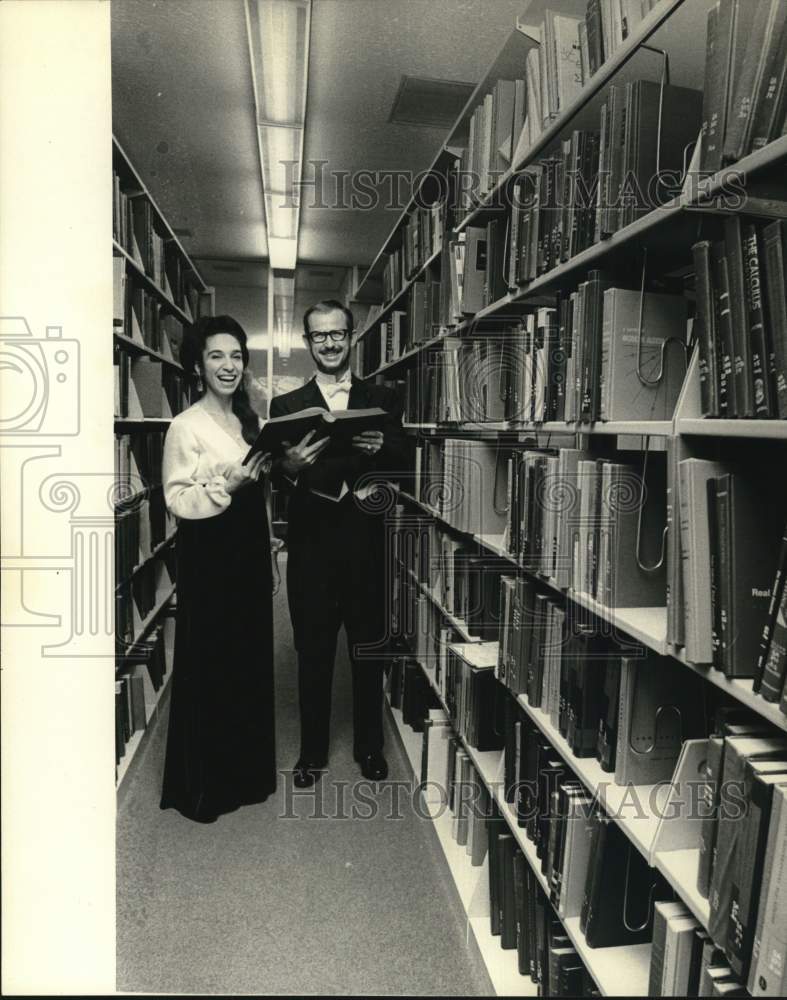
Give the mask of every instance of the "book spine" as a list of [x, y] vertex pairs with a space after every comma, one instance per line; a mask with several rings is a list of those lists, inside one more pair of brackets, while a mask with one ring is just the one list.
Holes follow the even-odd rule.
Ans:
[[714, 666], [720, 669], [722, 665], [721, 654], [721, 639], [722, 631], [721, 612], [722, 608], [721, 601], [720, 579], [721, 569], [719, 555], [719, 529], [717, 505], [717, 480], [710, 477], [706, 482], [709, 549], [711, 629], [712, 661]]
[[771, 338], [771, 366], [775, 392], [775, 409], [780, 419], [787, 419], [787, 288], [785, 284], [783, 237], [784, 221], [778, 220], [765, 227], [764, 238], [767, 296]]
[[787, 576], [787, 525], [786, 523], [780, 548], [780, 554], [773, 585], [771, 591], [768, 613], [762, 629], [757, 665], [753, 682], [753, 689], [756, 693], [760, 688], [765, 667], [768, 658], [771, 639], [776, 621], [777, 611], [781, 602]]
[[756, 227], [752, 222], [743, 227], [743, 258], [747, 329], [750, 345], [754, 415], [759, 418], [767, 418], [773, 416], [772, 390], [769, 369], [769, 358], [768, 333], [765, 323], [762, 296], [763, 292], [758, 233]]
[[735, 385], [736, 416], [749, 418], [755, 415], [753, 396], [752, 359], [750, 346], [751, 342], [748, 330], [742, 240], [742, 229], [739, 217], [730, 217], [725, 224], [725, 230], [728, 271], [730, 307], [733, 347], [733, 373]]
[[731, 516], [730, 477], [725, 475], [718, 478], [716, 482], [716, 519], [718, 546], [716, 561], [718, 566], [717, 579], [717, 595], [719, 610], [717, 621], [719, 632], [719, 656], [714, 658], [714, 664], [723, 669], [726, 675], [731, 676], [733, 668], [734, 652], [730, 639], [732, 634], [731, 610], [733, 584], [732, 573], [732, 529]]
[[728, 263], [723, 244], [719, 243], [713, 245], [714, 304], [715, 326], [718, 331], [719, 371], [719, 394], [720, 414], [724, 417], [733, 417], [737, 416], [733, 367], [734, 350], [729, 282], [728, 277]]
[[762, 60], [761, 75], [754, 97], [747, 124], [747, 130], [738, 151], [739, 157], [763, 147], [776, 136], [775, 132], [780, 124], [780, 114], [783, 114], [783, 102], [785, 83], [787, 76], [787, 59], [785, 59], [785, 47], [787, 43], [787, 12], [780, 1], [775, 10], [775, 19], [770, 25], [770, 36], [766, 43], [767, 47], [765, 53], [759, 56]]
[[714, 859], [719, 799], [719, 782], [724, 744], [722, 737], [711, 736], [709, 740], [702, 783], [699, 790], [699, 800], [702, 811], [699, 844], [699, 859], [697, 881], [697, 890], [703, 898], [709, 898]]
[[713, 292], [710, 257], [710, 242], [704, 241], [694, 245], [692, 249], [696, 276], [697, 313], [699, 354], [699, 369], [701, 404], [702, 416], [718, 416], [720, 412], [719, 397], [719, 387], [713, 301]]
[[773, 624], [767, 659], [765, 663], [759, 694], [767, 701], [773, 703], [780, 702], [787, 666], [787, 588], [783, 590]]
[[783, 848], [787, 835], [787, 811], [783, 789], [776, 788], [774, 792], [771, 814], [771, 820], [763, 871], [762, 894], [757, 919], [748, 987], [752, 995], [758, 997], [783, 997], [787, 991], [787, 949], [784, 933], [784, 915], [787, 910], [787, 853]]

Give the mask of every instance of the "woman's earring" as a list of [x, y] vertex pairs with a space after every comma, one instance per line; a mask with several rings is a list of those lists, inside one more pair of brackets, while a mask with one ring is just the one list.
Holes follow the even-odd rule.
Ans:
[[204, 386], [201, 374], [198, 370], [197, 375], [197, 388], [200, 393], [204, 393]]

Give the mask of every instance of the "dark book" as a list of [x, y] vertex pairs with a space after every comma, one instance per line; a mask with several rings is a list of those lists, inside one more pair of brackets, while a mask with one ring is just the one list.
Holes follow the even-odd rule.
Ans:
[[595, 73], [605, 60], [604, 44], [601, 15], [601, 0], [588, 0], [585, 17], [588, 49], [589, 72], [591, 76]]
[[735, 385], [736, 415], [740, 417], [753, 417], [755, 413], [751, 343], [748, 321], [745, 288], [743, 245], [743, 224], [739, 215], [731, 215], [726, 218], [724, 224], [725, 243], [726, 251], [733, 352], [732, 374]]
[[773, 417], [773, 394], [770, 371], [770, 340], [763, 305], [763, 279], [761, 243], [758, 228], [754, 223], [745, 223], [743, 230], [743, 244], [744, 286], [746, 310], [746, 324], [750, 345], [754, 414], [757, 418]]
[[720, 0], [708, 13], [702, 134], [701, 167], [702, 172], [714, 173], [721, 169], [732, 73], [736, 15], [738, 8], [738, 0]]
[[718, 353], [719, 403], [721, 416], [729, 418], [737, 416], [737, 407], [733, 369], [734, 349], [728, 263], [725, 244], [719, 241], [712, 244], [711, 255], [713, 282], [713, 305], [716, 329], [718, 333], [717, 345]]
[[745, 769], [747, 760], [783, 760], [787, 754], [787, 738], [764, 739], [760, 738], [737, 737], [725, 740], [721, 775], [719, 814], [716, 836], [716, 846], [709, 897], [710, 910], [707, 930], [718, 945], [726, 943], [732, 883], [744, 828], [740, 815], [741, 803], [745, 789]]
[[585, 421], [595, 421], [599, 418], [601, 350], [603, 315], [604, 291], [611, 286], [611, 279], [601, 270], [590, 270], [586, 284], [586, 296], [582, 334], [584, 342], [583, 357], [584, 361], [581, 379], [580, 420]]
[[780, 599], [776, 606], [773, 618], [769, 619], [767, 627], [770, 632], [767, 657], [765, 661], [759, 693], [766, 701], [774, 703], [779, 702], [785, 685], [785, 676], [787, 672], [787, 588], [783, 587]]
[[287, 441], [297, 445], [309, 431], [314, 431], [310, 444], [326, 438], [331, 438], [331, 443], [326, 450], [326, 454], [338, 454], [350, 451], [352, 437], [368, 430], [381, 430], [388, 415], [385, 410], [377, 408], [345, 410], [332, 412], [320, 407], [311, 407], [300, 411], [267, 420], [244, 459], [244, 465], [257, 453], [268, 453], [275, 457], [281, 454]]
[[724, 745], [723, 736], [712, 735], [708, 741], [702, 780], [699, 791], [700, 825], [699, 854], [697, 889], [702, 897], [709, 898], [715, 851]]
[[787, 226], [784, 220], [778, 219], [766, 226], [763, 231], [765, 282], [767, 297], [769, 325], [771, 340], [771, 371], [775, 394], [775, 415], [782, 419], [787, 418], [787, 285], [785, 277]]
[[502, 903], [500, 896], [500, 886], [501, 882], [500, 869], [502, 862], [502, 853], [499, 843], [501, 837], [507, 834], [508, 828], [503, 817], [498, 814], [487, 818], [488, 849], [489, 863], [488, 869], [489, 879], [490, 909], [490, 927], [492, 935], [497, 936], [501, 935], [502, 925], [501, 919]]
[[536, 922], [538, 918], [538, 900], [541, 895], [540, 887], [534, 871], [528, 866], [527, 871], [526, 894], [527, 916], [527, 933], [528, 937], [527, 950], [530, 972], [530, 978], [533, 983], [537, 982], [537, 969], [538, 965], [537, 950], [537, 935]]
[[725, 950], [733, 973], [745, 983], [748, 976], [754, 938], [759, 900], [762, 890], [762, 878], [773, 794], [776, 784], [787, 788], [787, 760], [767, 762], [748, 761], [745, 768], [744, 793], [748, 806], [746, 814], [742, 821], [745, 828], [739, 841], [735, 868], [731, 880], [726, 946]]
[[699, 369], [701, 404], [702, 416], [720, 416], [718, 354], [711, 259], [711, 244], [707, 241], [702, 241], [692, 247], [696, 279], [697, 314], [695, 320], [695, 333], [699, 350]]
[[527, 924], [528, 918], [527, 895], [527, 874], [529, 867], [526, 858], [521, 850], [517, 850], [514, 854], [513, 862], [514, 882], [514, 903], [516, 922], [516, 940], [518, 972], [524, 976], [530, 974], [529, 938]]
[[499, 898], [501, 902], [501, 938], [500, 945], [503, 950], [515, 949], [517, 945], [517, 918], [515, 896], [515, 887], [514, 858], [520, 850], [512, 834], [505, 833], [498, 836], [498, 850], [502, 852], [498, 864], [498, 874], [500, 879]]
[[725, 675], [729, 677], [751, 677], [755, 674], [762, 628], [767, 616], [772, 586], [776, 571], [783, 528], [783, 513], [777, 509], [767, 482], [736, 473], [728, 473], [718, 478], [716, 489], [716, 506], [719, 535], [718, 539], [720, 598], [725, 622], [722, 638], [722, 658]]
[[737, 151], [738, 157], [761, 148], [777, 137], [782, 121], [784, 110], [783, 103], [787, 78], [787, 11], [782, 0], [770, 0], [769, 19], [765, 32], [765, 38], [758, 51], [758, 73], [751, 100], [746, 132]]
[[713, 942], [705, 930], [698, 928], [694, 932], [694, 940], [692, 945], [688, 981], [687, 997], [694, 997], [699, 996], [699, 986], [700, 982], [703, 958], [705, 949], [709, 943], [712, 947]]
[[[727, 640], [725, 633], [726, 617], [722, 614], [721, 585], [721, 562], [719, 546], [715, 544], [709, 548], [710, 596], [710, 616], [712, 651], [712, 663], [718, 669], [723, 669], [722, 650]], [[717, 497], [717, 478], [711, 477], [706, 481], [708, 534], [710, 539], [717, 542], [720, 538]]]
[[621, 670], [621, 662], [615, 659], [607, 662], [600, 708], [601, 712], [596, 747], [596, 756], [604, 772], [614, 772], [616, 767], [616, 759]]
[[592, 851], [591, 869], [588, 875], [591, 885], [583, 927], [588, 947], [606, 947], [644, 942], [651, 939], [654, 901], [663, 898], [667, 888], [660, 875], [648, 866], [647, 862], [614, 822], [605, 819], [600, 822], [598, 839]]
[[787, 523], [785, 527], [781, 542], [779, 558], [773, 584], [771, 588], [771, 593], [767, 616], [762, 630], [756, 671], [753, 684], [753, 688], [755, 692], [759, 691], [769, 652], [770, 644], [787, 577]]
[[758, 75], [768, 48], [767, 41], [774, 28], [775, 9], [771, 15], [771, 8], [784, 7], [780, 0], [748, 0], [746, 16], [737, 18], [735, 51], [740, 57], [730, 92], [729, 115], [723, 142], [723, 158], [725, 162], [735, 162], [745, 154], [746, 147], [745, 143]]

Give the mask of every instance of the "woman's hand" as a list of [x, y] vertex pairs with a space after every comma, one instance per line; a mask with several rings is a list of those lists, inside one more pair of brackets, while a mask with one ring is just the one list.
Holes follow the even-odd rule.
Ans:
[[231, 494], [251, 482], [255, 482], [270, 469], [270, 454], [257, 453], [245, 466], [240, 458], [230, 466], [225, 476], [227, 482], [226, 491]]
[[290, 442], [284, 441], [284, 455], [281, 466], [284, 473], [291, 477], [296, 476], [303, 470], [308, 468], [316, 462], [319, 456], [329, 444], [330, 439], [326, 437], [313, 444], [310, 443], [315, 434], [314, 430], [308, 432], [298, 444], [293, 446]]

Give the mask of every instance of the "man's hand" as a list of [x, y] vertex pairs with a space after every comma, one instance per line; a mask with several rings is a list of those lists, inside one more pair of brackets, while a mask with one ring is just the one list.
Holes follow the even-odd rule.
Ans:
[[281, 465], [283, 472], [291, 477], [298, 475], [302, 471], [310, 467], [314, 464], [319, 456], [329, 444], [330, 439], [326, 437], [313, 444], [310, 443], [316, 432], [313, 430], [308, 432], [297, 445], [292, 445], [287, 441], [283, 442], [285, 449]]
[[245, 466], [240, 458], [231, 465], [226, 475], [227, 484], [226, 491], [231, 494], [250, 482], [257, 481], [260, 477], [268, 472], [270, 467], [270, 454], [257, 453]]
[[352, 438], [352, 444], [354, 448], [367, 455], [371, 456], [379, 452], [382, 447], [384, 440], [383, 431], [366, 430]]

